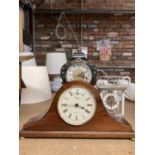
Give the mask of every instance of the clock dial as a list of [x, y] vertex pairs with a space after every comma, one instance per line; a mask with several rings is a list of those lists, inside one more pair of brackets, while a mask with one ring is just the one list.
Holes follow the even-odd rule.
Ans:
[[58, 102], [57, 109], [58, 107], [58, 112], [61, 118], [67, 123], [71, 125], [80, 125], [84, 124], [90, 120], [94, 115], [96, 110], [96, 101], [93, 94], [87, 89], [83, 87], [79, 86], [73, 86], [73, 87], [66, 89], [60, 96]]
[[107, 110], [113, 110], [117, 108], [118, 108], [119, 104], [119, 101], [117, 95], [110, 93], [108, 93], [108, 94], [103, 97], [104, 96], [100, 96], [103, 98], [104, 107], [105, 106]]
[[72, 64], [68, 69], [66, 73], [66, 80], [67, 82], [75, 80], [80, 80], [90, 83], [92, 79], [92, 74], [91, 70], [88, 65], [84, 64]]

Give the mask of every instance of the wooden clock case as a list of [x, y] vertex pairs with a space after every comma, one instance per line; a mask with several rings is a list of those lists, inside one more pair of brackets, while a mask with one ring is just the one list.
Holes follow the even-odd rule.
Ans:
[[[40, 116], [33, 118], [23, 126], [23, 128], [20, 132], [20, 137], [45, 138], [121, 138], [130, 139], [134, 138], [134, 132], [132, 129], [131, 125], [123, 118], [120, 119], [110, 116], [107, 112], [102, 102], [102, 100], [99, 93], [97, 89], [91, 85], [85, 82], [79, 81], [73, 81], [65, 84], [64, 84], [56, 94], [51, 105], [51, 106], [47, 112], [42, 116]], [[93, 94], [94, 94], [97, 104], [96, 112], [94, 116], [90, 121], [83, 125], [77, 126], [73, 126], [66, 123], [61, 119], [57, 111], [57, 105], [58, 99], [61, 93], [66, 89], [74, 86], [79, 85], [88, 89]]]

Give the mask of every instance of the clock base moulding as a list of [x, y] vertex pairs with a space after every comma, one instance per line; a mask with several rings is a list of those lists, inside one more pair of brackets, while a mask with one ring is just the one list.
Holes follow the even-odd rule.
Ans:
[[[33, 118], [23, 126], [23, 128], [20, 132], [20, 137], [35, 138], [111, 138], [126, 139], [130, 139], [134, 138], [134, 131], [133, 131], [131, 126], [124, 118], [120, 118], [118, 119], [109, 115], [106, 111], [105, 107], [104, 107], [100, 96], [98, 91], [91, 85], [85, 82], [79, 81], [73, 81], [63, 85], [59, 91], [56, 94], [50, 108], [44, 115]], [[95, 97], [97, 103], [96, 107], [96, 111], [93, 117], [90, 121], [83, 125], [76, 126], [70, 125], [63, 121], [59, 115], [57, 111], [57, 105], [60, 95], [64, 90], [73, 86], [75, 85], [79, 85], [88, 89]]]

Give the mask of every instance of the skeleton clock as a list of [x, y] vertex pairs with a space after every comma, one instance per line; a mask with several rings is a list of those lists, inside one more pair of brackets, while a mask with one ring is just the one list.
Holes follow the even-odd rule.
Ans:
[[96, 84], [97, 69], [96, 68], [94, 65], [90, 65], [88, 62], [88, 61], [85, 57], [84, 53], [78, 52], [79, 53], [74, 53], [73, 57], [65, 64], [62, 66], [61, 71], [61, 75], [64, 83], [76, 80], [86, 81], [84, 82], [90, 83], [94, 85]]
[[80, 80], [76, 81], [72, 81], [64, 84], [55, 95], [53, 100], [49, 109], [44, 115], [33, 118], [23, 126], [23, 128], [20, 132], [20, 137], [38, 137], [59, 138], [129, 138], [129, 139], [134, 137], [134, 132], [131, 127], [129, 123], [123, 118], [116, 118], [109, 115], [105, 108], [99, 93], [97, 89], [90, 84], [83, 81]]

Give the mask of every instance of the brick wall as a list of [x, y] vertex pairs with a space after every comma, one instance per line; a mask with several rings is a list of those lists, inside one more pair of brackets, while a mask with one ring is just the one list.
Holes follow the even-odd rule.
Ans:
[[[134, 0], [83, 0], [83, 8], [90, 9], [96, 9], [94, 8], [101, 9], [129, 9], [127, 10], [131, 9], [131, 11], [134, 7]], [[80, 8], [81, 6], [81, 0], [45, 0], [46, 3], [44, 3], [38, 7], [41, 8], [51, 8], [58, 9], [56, 8], [61, 9], [61, 8], [63, 9], [72, 8], [76, 9], [74, 8]]]
[[84, 0], [84, 8], [97, 8], [104, 9], [102, 8], [107, 9], [133, 9], [134, 5], [134, 0]]
[[[130, 14], [117, 15], [111, 14], [82, 14], [82, 45], [88, 47], [88, 58], [90, 62], [100, 67], [108, 65], [109, 66], [134, 66], [135, 58], [135, 34], [134, 29], [135, 31], [134, 22], [135, 20], [134, 15]], [[63, 19], [61, 23], [65, 26], [67, 34], [63, 40], [58, 39], [55, 35], [55, 29], [58, 21], [59, 15], [57, 14], [37, 14], [36, 17], [36, 59], [38, 65], [45, 65], [46, 52], [57, 51], [65, 51], [68, 56], [71, 56], [72, 49], [77, 48], [77, 44], [71, 31], [68, 26], [67, 22]], [[101, 8], [106, 7], [110, 8], [124, 8], [133, 9], [134, 5], [133, 0], [121, 0], [117, 0], [118, 3], [116, 5], [116, 0], [97, 0], [93, 1], [89, 0], [85, 0], [84, 7], [90, 8], [93, 6], [97, 8], [99, 7]], [[112, 59], [108, 62], [100, 62], [98, 57], [96, 55], [96, 41], [100, 40], [102, 39], [111, 39], [112, 55]], [[67, 17], [71, 23], [72, 27], [76, 34], [80, 43], [80, 15], [76, 14], [66, 14]], [[121, 71], [118, 70], [116, 74], [132, 76], [132, 81], [134, 81], [134, 69], [123, 69], [123, 67]], [[54, 2], [53, 4], [61, 5], [59, 4], [64, 2]], [[78, 3], [78, 0], [73, 2]], [[103, 1], [105, 2], [103, 6]], [[122, 1], [124, 1], [123, 5]]]

